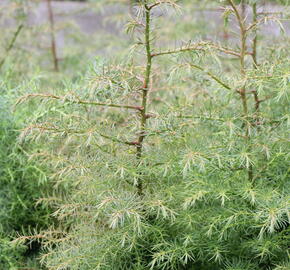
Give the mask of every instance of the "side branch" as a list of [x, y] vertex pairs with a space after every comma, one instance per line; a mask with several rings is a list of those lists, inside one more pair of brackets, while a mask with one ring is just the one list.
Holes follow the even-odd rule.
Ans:
[[[217, 45], [212, 44], [211, 47], [218, 50], [219, 51], [223, 53], [235, 56], [239, 58], [241, 57], [241, 54], [238, 52], [231, 50], [227, 48], [222, 47]], [[245, 52], [245, 54], [249, 55], [253, 54], [250, 52]]]
[[270, 20], [275, 21], [273, 22], [277, 22], [279, 21], [276, 17], [270, 16], [272, 17], [268, 16], [270, 17], [264, 17], [258, 20], [257, 19], [257, 14], [258, 13], [254, 14], [255, 20], [252, 24], [248, 26], [248, 27], [244, 30], [248, 32], [260, 25], [260, 24], [265, 23]]
[[99, 136], [112, 141], [112, 142], [119, 143], [127, 145], [134, 146], [138, 145], [138, 142], [134, 142], [126, 141], [121, 140], [115, 137], [109, 136], [100, 132], [96, 130], [80, 130], [68, 129], [64, 129], [54, 126], [37, 125], [33, 125], [23, 130], [25, 131], [21, 132], [25, 134], [34, 129], [36, 129], [44, 131], [49, 131], [57, 133], [76, 134], [90, 134], [95, 133], [99, 135]]
[[167, 4], [171, 5], [175, 7], [179, 6], [178, 5], [172, 1], [168, 0], [163, 0], [165, 1], [159, 1], [147, 7], [148, 9], [149, 10], [150, 10], [162, 4]]
[[20, 104], [21, 103], [25, 100], [29, 98], [37, 97], [44, 98], [60, 100], [64, 102], [72, 103], [75, 104], [90, 105], [107, 107], [120, 108], [130, 109], [135, 110], [142, 111], [142, 107], [137, 106], [125, 105], [119, 104], [105, 103], [90, 101], [83, 100], [76, 98], [78, 99], [72, 99], [68, 98], [65, 96], [58, 96], [51, 94], [29, 94], [25, 96], [20, 98], [16, 103], [16, 105]]
[[[239, 52], [228, 49], [215, 44], [204, 42], [200, 42], [202, 43], [197, 43], [193, 45], [189, 46], [186, 46], [182, 47], [172, 50], [165, 51], [151, 54], [151, 56], [152, 58], [157, 56], [166, 55], [176, 54], [178, 53], [192, 51], [203, 51], [207, 49], [208, 48], [212, 48], [217, 50], [221, 52], [226, 54], [235, 56], [239, 58], [241, 56]], [[250, 55], [253, 53], [247, 52], [245, 53]]]
[[200, 70], [204, 72], [210, 77], [214, 80], [219, 84], [225, 88], [229, 90], [233, 89], [216, 76], [202, 67], [194, 64], [189, 64], [190, 67]]
[[182, 47], [172, 50], [162, 51], [164, 52], [152, 53], [151, 56], [152, 58], [157, 56], [166, 55], [174, 54], [183, 52], [199, 50], [204, 50], [203, 46], [208, 45], [204, 43], [197, 43], [197, 44], [190, 46], [186, 46]]

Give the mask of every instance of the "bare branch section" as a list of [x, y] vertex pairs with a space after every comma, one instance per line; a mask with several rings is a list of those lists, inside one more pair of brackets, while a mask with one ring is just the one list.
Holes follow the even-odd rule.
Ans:
[[35, 97], [52, 99], [61, 100], [61, 101], [75, 104], [90, 105], [108, 107], [119, 108], [130, 109], [140, 111], [142, 110], [142, 107], [137, 106], [125, 105], [119, 104], [105, 103], [90, 101], [82, 100], [76, 97], [76, 99], [72, 99], [67, 97], [68, 96], [59, 96], [51, 94], [29, 94], [20, 98], [16, 103], [16, 105], [20, 104], [21, 103], [25, 100], [29, 98], [35, 98]]

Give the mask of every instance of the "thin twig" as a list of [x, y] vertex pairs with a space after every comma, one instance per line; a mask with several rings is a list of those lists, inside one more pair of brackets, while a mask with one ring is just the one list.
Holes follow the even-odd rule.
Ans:
[[76, 99], [70, 99], [65, 96], [59, 96], [51, 94], [29, 94], [20, 98], [16, 103], [16, 105], [29, 98], [39, 97], [42, 98], [47, 98], [52, 99], [61, 100], [64, 102], [72, 103], [74, 104], [91, 105], [107, 107], [119, 108], [130, 109], [141, 111], [142, 109], [142, 107], [128, 105], [116, 104], [109, 103], [105, 103], [90, 101], [83, 100], [79, 99], [75, 100]]
[[106, 139], [108, 139], [114, 142], [132, 146], [136, 146], [137, 142], [133, 142], [125, 141], [119, 139], [115, 137], [109, 136], [100, 132], [96, 130], [81, 130], [67, 129], [63, 129], [53, 126], [35, 125], [33, 125], [29, 127], [24, 130], [28, 130], [37, 129], [42, 130], [53, 131], [58, 133], [77, 134], [90, 134], [95, 133], [102, 137]]
[[12, 49], [13, 48], [17, 38], [18, 37], [20, 33], [23, 28], [23, 24], [20, 24], [14, 34], [11, 40], [9, 45], [6, 49], [5, 53], [5, 57], [1, 60], [0, 65], [0, 69], [1, 69], [7, 58], [9, 54], [9, 53]]
[[163, 0], [165, 1], [160, 1], [153, 4], [149, 6], [147, 6], [147, 8], [149, 11], [154, 8], [162, 4], [169, 4], [174, 6], [178, 6], [178, 5], [171, 1], [169, 1]]
[[204, 72], [210, 77], [214, 80], [219, 84], [225, 88], [229, 90], [233, 89], [232, 88], [217, 77], [209, 71], [208, 71], [204, 68], [195, 64], [187, 64], [191, 67], [198, 69]]
[[[162, 52], [152, 53], [151, 56], [152, 57], [175, 54], [183, 52], [194, 51], [203, 51], [207, 48], [212, 48], [217, 50], [221, 52], [226, 54], [235, 56], [240, 58], [240, 53], [220, 46], [212, 43], [210, 42], [201, 42], [195, 44], [186, 46], [171, 50], [164, 51]], [[249, 52], [245, 52], [245, 54], [251, 55], [253, 53]]]

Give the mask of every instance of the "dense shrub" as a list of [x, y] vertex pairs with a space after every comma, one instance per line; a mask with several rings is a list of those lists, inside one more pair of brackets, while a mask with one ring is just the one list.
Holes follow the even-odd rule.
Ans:
[[0, 265], [1, 269], [9, 269], [14, 270], [18, 269], [19, 263], [23, 258], [23, 254], [25, 251], [25, 246], [16, 246], [11, 244], [11, 239], [7, 238], [1, 232], [0, 237]]
[[19, 135], [19, 120], [11, 112], [11, 95], [6, 93], [5, 84], [2, 77], [1, 83], [2, 89], [1, 88], [0, 105], [1, 109], [0, 114], [0, 123], [1, 127], [0, 132], [0, 269], [19, 269], [25, 261], [27, 252], [32, 253], [36, 251], [40, 246], [33, 242], [29, 247], [23, 245], [19, 246], [15, 245], [10, 242], [17, 234], [26, 234], [37, 228], [41, 229], [47, 226], [49, 219], [51, 221], [49, 208], [41, 204], [36, 205], [38, 199], [44, 196], [47, 196], [48, 186], [45, 174], [36, 164], [28, 160], [26, 145], [19, 144], [17, 138]]

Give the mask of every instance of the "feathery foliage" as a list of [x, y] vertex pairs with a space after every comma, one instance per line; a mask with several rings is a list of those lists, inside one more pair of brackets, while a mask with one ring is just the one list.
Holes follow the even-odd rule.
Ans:
[[[258, 14], [257, 1], [245, 1], [253, 11], [251, 18], [233, 0], [223, 1], [223, 17], [229, 39], [221, 40], [207, 37], [205, 32], [192, 37], [188, 41], [175, 44], [165, 38], [179, 35], [172, 29], [160, 27], [173, 24], [189, 36], [197, 31], [180, 20], [192, 10], [186, 9], [193, 2], [143, 0], [134, 4], [127, 30], [136, 41], [125, 59], [97, 59], [90, 66], [84, 77], [72, 80], [49, 92], [33, 90], [42, 89], [38, 79], [33, 81], [34, 89], [17, 101], [33, 109], [34, 113], [21, 136], [22, 143], [34, 143], [36, 153], [32, 153], [39, 163], [48, 165], [56, 185], [66, 187], [62, 195], [42, 200], [55, 208], [54, 216], [59, 219], [59, 225], [34, 236], [43, 239], [45, 246], [42, 262], [50, 269], [117, 269], [227, 269], [287, 269], [289, 265], [289, 146], [287, 131], [289, 124], [289, 62], [287, 58], [289, 37], [283, 36], [275, 43], [260, 39], [259, 27], [270, 20], [281, 24], [281, 18], [273, 15]], [[168, 21], [163, 14], [168, 14]]]

